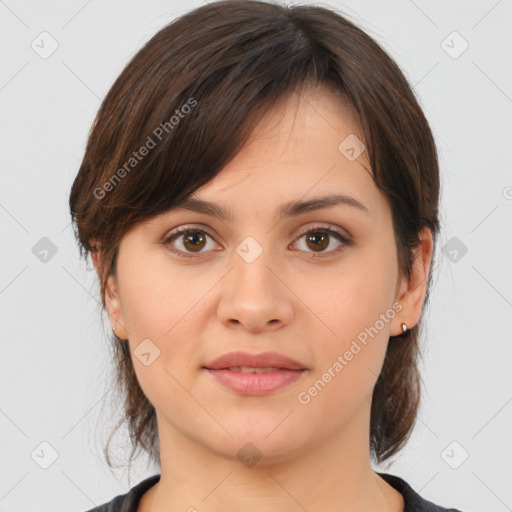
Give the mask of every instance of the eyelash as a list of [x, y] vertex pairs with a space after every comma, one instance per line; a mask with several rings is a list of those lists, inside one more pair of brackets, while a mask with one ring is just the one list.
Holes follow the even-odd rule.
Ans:
[[[297, 240], [301, 238], [306, 234], [320, 232], [328, 234], [330, 236], [334, 236], [341, 244], [338, 248], [322, 253], [311, 253], [313, 258], [319, 258], [328, 257], [335, 253], [339, 252], [347, 246], [351, 245], [351, 241], [339, 232], [324, 226], [316, 226], [318, 227], [309, 228], [299, 233]], [[165, 245], [171, 244], [174, 240], [186, 234], [200, 232], [205, 234], [214, 239], [213, 235], [207, 230], [203, 228], [194, 228], [190, 226], [183, 226], [178, 228], [170, 235], [163, 240], [162, 244]], [[178, 257], [191, 258], [199, 257], [202, 253], [184, 253], [183, 251], [170, 248], [169, 250], [178, 256]]]

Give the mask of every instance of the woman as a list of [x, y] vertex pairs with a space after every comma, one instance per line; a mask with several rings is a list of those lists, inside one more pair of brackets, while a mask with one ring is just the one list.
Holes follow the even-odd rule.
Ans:
[[423, 499], [401, 477], [373, 471], [371, 461], [384, 462], [404, 446], [413, 428], [420, 400], [418, 363], [420, 327], [430, 285], [438, 221], [439, 172], [435, 145], [429, 125], [402, 72], [374, 40], [338, 13], [322, 7], [281, 5], [256, 1], [225, 0], [195, 9], [161, 29], [137, 54], [118, 77], [99, 110], [69, 202], [83, 256], [91, 255], [101, 283], [101, 296], [112, 326], [118, 390], [125, 400], [125, 416], [133, 445], [131, 455], [142, 448], [162, 471], [93, 511], [293, 511], [398, 511], [447, 510]]

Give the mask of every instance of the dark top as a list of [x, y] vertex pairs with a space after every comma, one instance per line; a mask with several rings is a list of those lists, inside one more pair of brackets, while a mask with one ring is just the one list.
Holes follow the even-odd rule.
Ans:
[[[384, 480], [402, 494], [404, 501], [404, 512], [461, 512], [460, 510], [452, 508], [444, 508], [424, 499], [417, 493], [412, 488], [409, 484], [399, 477], [390, 474], [382, 473], [378, 473]], [[160, 474], [149, 477], [133, 487], [125, 494], [116, 496], [109, 502], [89, 510], [88, 512], [136, 512], [138, 505], [143, 494], [160, 480]]]

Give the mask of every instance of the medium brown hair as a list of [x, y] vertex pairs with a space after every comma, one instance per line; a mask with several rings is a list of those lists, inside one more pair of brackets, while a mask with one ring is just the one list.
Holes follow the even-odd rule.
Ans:
[[[100, 283], [103, 308], [106, 278], [115, 274], [116, 257], [121, 237], [140, 222], [167, 211], [216, 176], [239, 151], [260, 119], [282, 98], [308, 84], [325, 84], [339, 92], [357, 114], [375, 183], [390, 203], [400, 275], [410, 277], [421, 229], [430, 227], [435, 242], [439, 227], [438, 214], [439, 174], [435, 143], [427, 121], [410, 86], [397, 64], [370, 36], [336, 10], [312, 5], [283, 5], [253, 0], [224, 0], [202, 6], [172, 21], [152, 37], [125, 67], [103, 101], [90, 132], [85, 154], [71, 191], [69, 204], [82, 257], [101, 249]], [[419, 343], [421, 323], [390, 340], [380, 376], [374, 388], [370, 424], [370, 451], [377, 462], [385, 461], [401, 449], [411, 434], [420, 402]], [[116, 391], [123, 402], [124, 413], [114, 432], [126, 421], [133, 446], [129, 461], [140, 447], [154, 460], [160, 463], [155, 410], [138, 384], [127, 343], [112, 336]], [[140, 159], [133, 156], [143, 145], [149, 150]], [[430, 270], [424, 308], [428, 300], [431, 278]], [[109, 441], [104, 452], [110, 466]]]

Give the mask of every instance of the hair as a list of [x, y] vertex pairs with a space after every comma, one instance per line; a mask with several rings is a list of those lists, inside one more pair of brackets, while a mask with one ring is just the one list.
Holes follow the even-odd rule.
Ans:
[[[336, 10], [310, 5], [285, 5], [255, 0], [223, 0], [194, 9], [164, 26], [140, 49], [118, 76], [102, 103], [89, 134], [84, 156], [70, 193], [69, 203], [75, 234], [82, 258], [101, 250], [99, 277], [103, 309], [107, 277], [114, 274], [120, 239], [137, 224], [165, 212], [215, 177], [246, 143], [255, 125], [284, 97], [311, 84], [325, 84], [341, 94], [357, 115], [375, 183], [390, 203], [400, 276], [410, 277], [421, 230], [427, 226], [433, 233], [434, 249], [438, 229], [439, 170], [435, 144], [429, 124], [405, 76], [391, 57], [366, 33]], [[371, 456], [380, 464], [403, 448], [415, 424], [420, 401], [419, 340], [424, 315], [412, 329], [393, 338], [388, 346], [383, 366], [373, 390], [369, 442]], [[127, 421], [132, 447], [130, 462], [137, 449], [146, 451], [151, 460], [160, 463], [155, 409], [138, 384], [127, 343], [112, 335], [116, 390], [125, 410], [111, 435]], [[433, 269], [430, 265], [424, 309], [428, 301]], [[109, 440], [104, 450], [110, 466]], [[138, 149], [143, 157], [133, 156]]]

